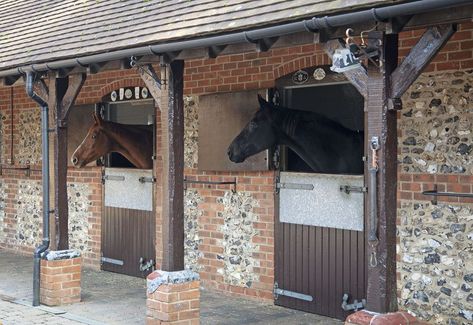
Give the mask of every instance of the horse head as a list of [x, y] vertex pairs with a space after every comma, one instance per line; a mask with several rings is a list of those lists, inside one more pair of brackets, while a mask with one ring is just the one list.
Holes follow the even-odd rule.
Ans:
[[240, 133], [232, 142], [229, 147], [227, 153], [229, 158], [232, 162], [239, 163], [243, 162], [247, 158], [262, 151], [271, 147], [276, 144], [277, 133], [277, 129], [273, 127], [274, 117], [274, 112], [278, 109], [258, 95], [258, 99], [260, 107], [251, 120]]
[[112, 150], [112, 143], [109, 138], [106, 134], [104, 127], [106, 126], [106, 122], [96, 113], [93, 114], [94, 120], [94, 124], [90, 127], [86, 136], [82, 142], [75, 151], [71, 157], [71, 161], [74, 166], [79, 168], [83, 167], [93, 161], [98, 159]]

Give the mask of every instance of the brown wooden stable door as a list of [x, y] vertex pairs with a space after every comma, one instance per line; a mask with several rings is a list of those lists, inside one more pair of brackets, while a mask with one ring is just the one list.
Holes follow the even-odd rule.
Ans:
[[[276, 194], [275, 253], [275, 292], [280, 294], [275, 295], [275, 304], [341, 319], [345, 319], [352, 312], [342, 309], [343, 295], [348, 294], [348, 305], [352, 304], [355, 298], [359, 301], [366, 298], [366, 276], [364, 197], [363, 189], [364, 185], [363, 175], [333, 175], [315, 174], [292, 150], [282, 147], [281, 152], [281, 159], [279, 179], [279, 189]], [[301, 87], [294, 86], [290, 77], [278, 82], [282, 86], [279, 91], [283, 106], [293, 109], [313, 111], [339, 123], [350, 129], [362, 131], [364, 127], [363, 98], [351, 85], [345, 82], [339, 82], [340, 75], [335, 75], [332, 83], [326, 84], [311, 79], [314, 85]], [[359, 189], [348, 193], [339, 189], [347, 185]], [[330, 76], [329, 70], [324, 68], [327, 73], [327, 80]], [[313, 73], [313, 69], [307, 72], [310, 77]]]
[[150, 170], [143, 170], [120, 168], [106, 168], [104, 175], [104, 192], [102, 222], [102, 247], [101, 270], [110, 271], [140, 277], [145, 277], [153, 270], [155, 258], [155, 218], [152, 189], [152, 176]]
[[[364, 221], [362, 213], [363, 207], [363, 193], [337, 193], [341, 184], [356, 187], [363, 181], [363, 176], [346, 176], [294, 173], [281, 173], [280, 184], [284, 182], [286, 189], [280, 190], [276, 201], [279, 203], [276, 227], [275, 258], [276, 262], [275, 275], [275, 287], [285, 291], [274, 300], [277, 305], [342, 319], [352, 312], [342, 309], [343, 295], [348, 294], [347, 304], [352, 304], [354, 299], [361, 300], [366, 298], [365, 249], [364, 231], [335, 228], [340, 226], [349, 228], [362, 229]], [[323, 181], [326, 177], [330, 180], [323, 186], [329, 193], [331, 188], [333, 193], [327, 194], [334, 199], [321, 198], [321, 202], [326, 206], [338, 200], [342, 201], [338, 207], [338, 211], [343, 213], [343, 200], [356, 200], [358, 208], [352, 208], [341, 220], [322, 218], [323, 211], [313, 207], [317, 205], [317, 200], [302, 192], [313, 192], [314, 197], [324, 195], [317, 191], [317, 182]], [[293, 187], [303, 184], [315, 184], [314, 190], [288, 188], [291, 183]], [[327, 226], [314, 226], [309, 223], [327, 223]], [[358, 224], [351, 223], [354, 218], [358, 218]], [[338, 194], [342, 199], [336, 198]], [[294, 202], [301, 199], [300, 203]]]

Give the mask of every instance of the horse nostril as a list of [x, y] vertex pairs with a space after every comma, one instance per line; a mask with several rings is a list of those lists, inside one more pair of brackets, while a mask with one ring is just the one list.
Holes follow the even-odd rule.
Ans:
[[79, 162], [78, 161], [77, 157], [73, 157], [72, 160], [73, 165], [75, 165]]

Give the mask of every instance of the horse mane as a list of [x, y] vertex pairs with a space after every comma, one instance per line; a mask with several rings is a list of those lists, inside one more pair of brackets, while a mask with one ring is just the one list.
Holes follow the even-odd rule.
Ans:
[[[283, 106], [277, 105], [273, 105], [272, 109], [276, 109], [279, 113], [279, 114], [283, 115], [281, 124], [286, 131], [293, 133], [295, 130], [299, 121], [295, 117], [305, 116], [304, 117], [303, 121], [320, 123], [325, 125], [328, 127], [338, 129], [346, 133], [351, 133], [360, 131], [358, 130], [354, 130], [347, 127], [338, 122], [331, 119], [317, 112], [297, 109], [290, 108]], [[310, 119], [306, 118], [310, 116]]]

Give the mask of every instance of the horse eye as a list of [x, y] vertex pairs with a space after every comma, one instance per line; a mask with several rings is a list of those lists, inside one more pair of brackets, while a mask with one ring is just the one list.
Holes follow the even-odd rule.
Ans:
[[93, 134], [92, 137], [92, 139], [96, 139], [97, 135], [95, 134]]

